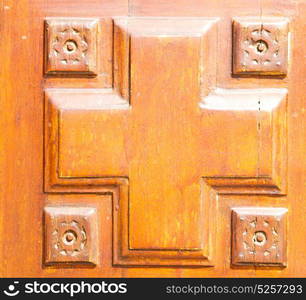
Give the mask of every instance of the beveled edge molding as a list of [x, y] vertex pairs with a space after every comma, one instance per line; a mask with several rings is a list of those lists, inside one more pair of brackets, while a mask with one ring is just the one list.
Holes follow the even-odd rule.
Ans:
[[104, 190], [104, 187], [112, 187], [127, 182], [127, 178], [123, 177], [64, 177], [59, 174], [59, 126], [61, 118], [61, 110], [84, 110], [88, 109], [95, 110], [116, 109], [125, 110], [129, 110], [129, 102], [113, 93], [112, 89], [45, 89], [45, 157], [44, 180], [44, 190], [49, 193], [56, 192], [90, 192], [94, 193], [100, 189]]
[[212, 88], [216, 86], [217, 56], [217, 51], [211, 50], [214, 47], [205, 47], [208, 45], [214, 45], [217, 49], [217, 34], [219, 18], [189, 17], [118, 17], [114, 19], [114, 70], [119, 70], [114, 77], [114, 88], [119, 95], [124, 98], [129, 98], [130, 92], [130, 56], [132, 37], [156, 37], [160, 36], [175, 37], [184, 36], [199, 37], [201, 40], [201, 57], [199, 73], [200, 97], [206, 95]]
[[[153, 266], [209, 267], [214, 265], [213, 256], [213, 250], [216, 228], [212, 225], [214, 223], [216, 204], [215, 198], [211, 203], [205, 194], [206, 186], [201, 177], [200, 181], [201, 187], [201, 199], [205, 208], [203, 245], [203, 249], [179, 249], [173, 250], [155, 249], [150, 250], [130, 249], [129, 244], [129, 209], [128, 186], [119, 185], [118, 194], [113, 194], [119, 203], [114, 209], [114, 213], [113, 265], [118, 266]], [[131, 41], [133, 36], [157, 36], [161, 35], [174, 36], [195, 36], [201, 39], [200, 49], [202, 55], [199, 67], [200, 78], [199, 83], [201, 87], [199, 98], [204, 95], [209, 91], [209, 87], [215, 85], [216, 75], [216, 51], [212, 52], [206, 47], [207, 43], [213, 44], [217, 45], [217, 18], [173, 18], [119, 18], [114, 20], [115, 27], [115, 31], [123, 42], [122, 45], [126, 47], [125, 51], [119, 47], [114, 47], [119, 51], [129, 53]], [[125, 89], [120, 89], [120, 84], [115, 84], [119, 88], [118, 93], [123, 97], [129, 96], [129, 92]], [[125, 60], [117, 61], [122, 62], [126, 65], [129, 64], [129, 55]], [[210, 56], [207, 54], [211, 54], [207, 64], [204, 64], [204, 59]], [[115, 65], [115, 68], [127, 69], [123, 66]], [[122, 82], [129, 81], [124, 76]]]
[[214, 249], [216, 233], [216, 226], [214, 226], [216, 220], [216, 216], [215, 212], [217, 208], [217, 203], [215, 198], [211, 199], [207, 196], [210, 191], [204, 180], [201, 177], [200, 181], [201, 187], [201, 201], [203, 202], [205, 218], [204, 219], [205, 224], [202, 225], [204, 229], [203, 243], [204, 247], [201, 249], [195, 249], [183, 250], [179, 249], [175, 250], [166, 250], [160, 249], [144, 250], [130, 249], [128, 240], [129, 236], [129, 217], [128, 186], [121, 185], [113, 194], [113, 209], [114, 213], [113, 226], [114, 230], [113, 241], [113, 266], [153, 266], [151, 267], [167, 266], [176, 267], [174, 266], [187, 267], [214, 267]]
[[244, 177], [232, 175], [233, 176], [209, 176], [204, 178], [208, 185], [214, 189], [220, 194], [262, 194], [283, 196], [287, 194], [287, 95], [288, 91], [284, 88], [277, 89], [273, 88], [251, 89], [227, 89], [217, 88], [203, 98], [199, 104], [201, 109], [219, 111], [230, 111], [232, 112], [244, 110], [258, 111], [259, 115], [261, 111], [267, 112], [271, 112], [272, 120], [272, 167], [271, 165], [272, 174], [263, 174], [256, 177]]

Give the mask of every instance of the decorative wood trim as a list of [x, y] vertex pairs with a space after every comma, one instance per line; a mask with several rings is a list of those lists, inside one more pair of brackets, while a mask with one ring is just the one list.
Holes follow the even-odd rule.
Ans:
[[272, 159], [271, 174], [263, 174], [259, 172], [255, 177], [242, 177], [232, 173], [228, 176], [206, 176], [201, 179], [201, 200], [204, 207], [203, 227], [204, 231], [202, 243], [204, 247], [191, 249], [133, 249], [129, 244], [129, 180], [126, 176], [96, 177], [69, 177], [59, 172], [58, 159], [60, 110], [65, 109], [76, 110], [90, 108], [101, 110], [110, 108], [124, 110], [128, 110], [130, 106], [129, 100], [130, 88], [130, 49], [131, 37], [167, 34], [183, 36], [193, 34], [200, 37], [202, 46], [207, 43], [216, 43], [216, 19], [196, 19], [180, 18], [181, 24], [175, 30], [173, 23], [178, 24], [177, 18], [161, 19], [157, 23], [155, 18], [119, 18], [114, 21], [114, 76], [113, 89], [46, 89], [45, 117], [45, 192], [78, 193], [104, 193], [113, 195], [114, 230], [113, 241], [113, 264], [124, 266], [154, 266], [158, 265], [171, 266], [213, 266], [213, 249], [216, 226], [213, 226], [217, 199], [218, 194], [255, 194], [284, 195], [286, 191], [286, 99], [287, 91], [283, 89], [229, 90], [215, 89], [216, 83], [216, 57], [214, 53], [207, 53], [208, 49], [201, 46], [201, 55], [207, 62], [210, 67], [205, 70], [206, 62], [200, 68], [200, 101], [199, 105], [202, 110], [217, 111], [227, 110], [235, 114], [235, 109], [245, 101], [244, 109], [255, 112], [260, 116], [261, 112], [270, 114], [271, 118], [272, 142]]
[[97, 224], [96, 209], [93, 207], [56, 206], [48, 206], [44, 208], [45, 228], [45, 259], [44, 261], [46, 265], [61, 264], [93, 265], [97, 264], [98, 252], [96, 246], [98, 237]]
[[233, 21], [233, 74], [238, 75], [248, 74], [253, 75], [270, 75], [285, 76], [287, 72], [288, 58], [288, 19], [276, 17], [264, 17], [262, 18], [248, 17], [236, 18]]
[[284, 267], [286, 266], [286, 217], [287, 209], [285, 208], [257, 207], [241, 207], [232, 209], [232, 264], [237, 265], [277, 266]]
[[45, 21], [45, 73], [48, 75], [70, 75], [97, 76], [98, 58], [97, 46], [99, 30], [99, 24], [98, 19], [80, 18], [47, 18]]
[[[156, 23], [156, 18], [119, 18], [114, 21], [114, 85], [112, 90], [88, 89], [84, 90], [72, 89], [46, 89], [45, 94], [45, 159], [46, 163], [45, 170], [45, 192], [105, 193], [113, 195], [114, 230], [113, 261], [114, 265], [130, 266], [134, 265], [195, 266], [213, 266], [213, 248], [215, 232], [214, 221], [215, 202], [210, 204], [203, 196], [206, 187], [201, 178], [201, 191], [200, 200], [203, 204], [203, 235], [201, 248], [175, 249], [133, 249], [129, 244], [129, 182], [127, 177], [93, 177], [87, 178], [63, 176], [59, 171], [58, 160], [59, 154], [59, 135], [60, 111], [68, 109], [107, 109], [111, 107], [121, 109], [129, 109], [130, 71], [130, 42], [131, 36], [143, 35], [148, 36], [153, 35], [168, 34], [182, 36], [195, 36], [200, 38], [201, 44], [201, 56], [206, 63], [198, 67], [201, 75], [200, 83], [202, 87], [201, 91], [203, 95], [209, 91], [208, 86], [215, 84], [215, 71], [216, 63], [214, 59], [207, 59], [214, 57], [214, 51], [207, 53], [209, 47], [204, 47], [208, 42], [216, 44], [216, 19], [205, 19], [179, 18], [180, 26], [176, 27], [178, 18], [160, 19]], [[152, 31], [152, 23], [155, 29]], [[142, 28], [141, 32], [136, 30]]]

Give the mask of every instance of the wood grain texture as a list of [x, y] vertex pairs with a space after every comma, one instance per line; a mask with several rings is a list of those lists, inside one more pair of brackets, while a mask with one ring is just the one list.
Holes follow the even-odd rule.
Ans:
[[[6, 277], [35, 276], [68, 277], [221, 277], [296, 277], [305, 275], [305, 243], [306, 227], [302, 226], [305, 213], [305, 174], [303, 166], [305, 159], [305, 129], [304, 116], [305, 88], [304, 83], [305, 73], [304, 22], [306, 9], [304, 0], [229, 1], [179, 0], [174, 4], [164, 0], [115, 0], [66, 1], [50, 0], [21, 1], [1, 0], [0, 52], [2, 58], [0, 71], [1, 99], [2, 112], [0, 119], [0, 162], [1, 166], [0, 179], [1, 214], [0, 237], [1, 246], [0, 274]], [[112, 69], [113, 61], [124, 54], [112, 54], [112, 42], [109, 34], [101, 34], [99, 49], [109, 49], [98, 63], [99, 72], [95, 78], [43, 78], [43, 45], [44, 19], [48, 17], [81, 18], [98, 18], [101, 23], [106, 18], [128, 17], [189, 17], [218, 18], [218, 42], [214, 53], [217, 57], [215, 75], [209, 77], [214, 82], [208, 86], [226, 89], [288, 89], [287, 100], [280, 103], [287, 105], [287, 136], [288, 160], [286, 192], [278, 181], [269, 187], [263, 179], [263, 193], [251, 192], [241, 195], [237, 191], [251, 191], [251, 187], [261, 188], [257, 180], [246, 178], [246, 185], [240, 184], [239, 189], [232, 188], [236, 182], [225, 178], [219, 191], [216, 183], [203, 181], [203, 194], [217, 200], [213, 224], [217, 224], [215, 237], [214, 266], [209, 268], [175, 267], [160, 266], [155, 268], [137, 267], [113, 267], [112, 226], [113, 211], [119, 211], [115, 200], [120, 190], [112, 183], [106, 187], [99, 185], [98, 180], [72, 178], [63, 185], [58, 186], [58, 193], [43, 193], [43, 120], [44, 116], [43, 101], [43, 89], [80, 88], [117, 90], [112, 81], [117, 78]], [[95, 268], [57, 268], [43, 266], [43, 222], [42, 212], [45, 205], [97, 206], [98, 230], [100, 239], [97, 243], [100, 255]], [[290, 25], [288, 37], [289, 45], [287, 74], [285, 78], [260, 76], [238, 77], [232, 76], [232, 19], [251, 16], [258, 18], [262, 16], [288, 18]], [[287, 208], [287, 268], [279, 268], [248, 265], [232, 266], [231, 261], [231, 212], [234, 207], [260, 207]], [[265, 120], [276, 117], [276, 122], [265, 122], [267, 128], [271, 128], [271, 124], [278, 124], [276, 128], [284, 128], [283, 109], [263, 114]], [[221, 122], [215, 135], [207, 129], [203, 137], [203, 149], [208, 152], [207, 148], [226, 127]], [[155, 77], [151, 76], [146, 88], [153, 100], [155, 93], [154, 89]], [[125, 85], [115, 93], [129, 100], [128, 90]], [[268, 135], [261, 140], [271, 146], [270, 132], [266, 129]], [[266, 174], [274, 168], [264, 164], [261, 168]], [[270, 152], [256, 161], [270, 161]], [[124, 190], [129, 183], [125, 178], [119, 186]], [[229, 149], [236, 148], [236, 140], [232, 140]], [[282, 192], [272, 193], [276, 186], [280, 187]], [[230, 161], [234, 160], [224, 153], [224, 160]], [[210, 94], [211, 90], [205, 90], [202, 98]], [[126, 67], [127, 56], [123, 61], [121, 69]], [[102, 71], [102, 59], [108, 71]], [[108, 24], [104, 29], [108, 32], [112, 26]], [[142, 147], [144, 143], [140, 139], [137, 147]], [[257, 163], [252, 159], [248, 162], [253, 166]], [[165, 115], [160, 108], [161, 118]], [[118, 76], [118, 82], [125, 81]], [[236, 131], [242, 130], [237, 124]], [[138, 69], [143, 62], [138, 61]], [[189, 139], [184, 139], [187, 147]], [[148, 44], [142, 47], [148, 50]], [[150, 59], [145, 57], [143, 63]], [[208, 116], [203, 118], [204, 123]]]

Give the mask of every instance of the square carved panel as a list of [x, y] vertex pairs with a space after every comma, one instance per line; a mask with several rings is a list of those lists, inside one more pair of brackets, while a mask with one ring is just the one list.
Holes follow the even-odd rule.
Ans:
[[242, 208], [234, 208], [232, 212], [232, 265], [265, 265], [286, 266], [286, 222], [285, 220], [287, 209], [283, 208], [244, 207]]
[[45, 264], [66, 263], [89, 264], [97, 264], [97, 251], [96, 247], [97, 243], [97, 224], [96, 209], [92, 207], [53, 206], [48, 206], [44, 208], [45, 220]]
[[278, 75], [283, 76], [287, 74], [288, 46], [288, 20], [280, 18], [268, 18], [258, 19], [252, 18], [250, 19], [236, 19], [233, 23], [233, 73], [237, 75], [246, 74], [269, 75]]
[[98, 20], [81, 18], [76, 19], [72, 18], [63, 19], [61, 18], [49, 18], [45, 20], [45, 73], [50, 75], [63, 74], [81, 74], [89, 76], [90, 74], [92, 76], [97, 74], [97, 46], [98, 24]]

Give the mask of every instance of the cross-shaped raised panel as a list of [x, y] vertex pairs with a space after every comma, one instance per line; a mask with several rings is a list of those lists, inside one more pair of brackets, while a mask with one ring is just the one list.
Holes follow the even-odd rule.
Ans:
[[[215, 189], [222, 189], [229, 193], [281, 193], [285, 185], [284, 167], [281, 163], [285, 153], [285, 126], [286, 89], [225, 90], [216, 88], [217, 20], [197, 18], [167, 18], [163, 19], [149, 18], [126, 18], [115, 20], [113, 42], [113, 89], [46, 89], [46, 161], [45, 178], [46, 190], [50, 192], [100, 192], [113, 194], [114, 222], [114, 264], [126, 265], [213, 265], [214, 243]], [[226, 162], [222, 151], [228, 151]]]

